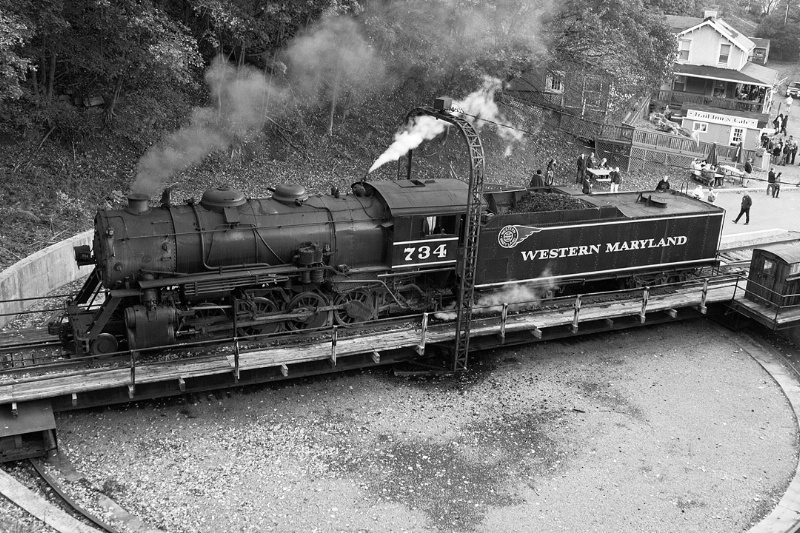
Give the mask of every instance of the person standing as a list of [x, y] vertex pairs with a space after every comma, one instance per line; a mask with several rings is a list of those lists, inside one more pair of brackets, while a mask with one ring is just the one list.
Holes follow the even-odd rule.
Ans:
[[549, 187], [554, 185], [555, 160], [551, 158], [547, 164], [546, 172], [545, 170], [544, 184]]
[[781, 163], [782, 143], [783, 145], [782, 139], [777, 142], [773, 142], [772, 154], [773, 164], [781, 165]]
[[531, 179], [529, 184], [529, 188], [537, 188], [544, 187], [544, 180], [541, 169], [538, 169]]
[[771, 191], [775, 192], [774, 191], [776, 176], [774, 167], [772, 167], [769, 172], [768, 175], [766, 194], [770, 195]]
[[775, 178], [775, 181], [773, 185], [773, 192], [772, 196], [773, 198], [777, 198], [779, 197], [780, 189], [781, 184], [780, 179], [782, 173], [778, 173]]
[[794, 164], [795, 163], [795, 159], [798, 149], [798, 145], [797, 141], [792, 138], [794, 137], [790, 135], [789, 137], [789, 141], [791, 145], [790, 156], [790, 164]]
[[746, 188], [749, 183], [753, 169], [752, 162], [752, 158], [748, 158], [744, 166], [744, 176], [743, 174], [741, 185]]
[[610, 186], [610, 192], [614, 193], [619, 192], [619, 188], [621, 183], [621, 176], [619, 172], [619, 167], [615, 167], [610, 173], [610, 177], [611, 181]]
[[787, 139], [783, 146], [782, 152], [782, 156], [781, 161], [783, 165], [789, 164], [791, 157], [791, 138]]
[[577, 171], [575, 184], [580, 184], [582, 183], [585, 175], [587, 166], [587, 162], [585, 154], [581, 153], [578, 158], [577, 163]]
[[745, 225], [749, 224], [749, 218], [750, 209], [752, 205], [752, 200], [749, 195], [745, 193], [742, 200], [740, 212], [736, 218], [734, 219], [734, 223], [738, 223], [739, 220], [744, 214], [746, 218], [745, 221]]
[[589, 177], [587, 173], [583, 179], [583, 183], [582, 190], [583, 194], [591, 195], [593, 186]]

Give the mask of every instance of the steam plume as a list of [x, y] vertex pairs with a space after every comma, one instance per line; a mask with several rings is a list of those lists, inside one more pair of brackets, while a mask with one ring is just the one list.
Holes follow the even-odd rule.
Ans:
[[265, 103], [268, 95], [282, 99], [282, 92], [274, 87], [261, 73], [249, 68], [233, 68], [224, 59], [216, 58], [206, 73], [205, 79], [210, 88], [215, 107], [194, 108], [187, 126], [171, 134], [160, 144], [149, 149], [137, 164], [137, 175], [131, 187], [131, 192], [145, 194], [152, 197], [166, 184], [170, 176], [198, 163], [211, 152], [229, 147], [232, 143], [261, 128], [266, 120]]
[[[462, 100], [453, 102], [454, 108], [459, 110], [452, 113], [469, 121], [475, 129], [479, 130], [487, 124], [497, 125], [497, 133], [503, 139], [510, 142], [522, 140], [524, 133], [510, 125], [500, 112], [494, 98], [496, 91], [502, 87], [500, 79], [485, 76], [481, 88], [470, 94]], [[434, 117], [425, 115], [413, 118], [406, 126], [405, 130], [395, 134], [394, 141], [384, 153], [380, 155], [370, 168], [368, 173], [372, 172], [387, 162], [396, 161], [410, 150], [417, 148], [423, 141], [432, 139], [444, 131], [449, 124]], [[510, 155], [510, 144], [506, 151], [506, 155]]]

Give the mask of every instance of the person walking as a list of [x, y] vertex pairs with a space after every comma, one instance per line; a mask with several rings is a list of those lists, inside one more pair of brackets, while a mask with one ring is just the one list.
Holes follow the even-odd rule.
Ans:
[[744, 214], [746, 218], [745, 221], [745, 225], [749, 224], [750, 213], [750, 209], [752, 205], [752, 200], [749, 195], [745, 193], [742, 199], [740, 212], [733, 222], [736, 224]]

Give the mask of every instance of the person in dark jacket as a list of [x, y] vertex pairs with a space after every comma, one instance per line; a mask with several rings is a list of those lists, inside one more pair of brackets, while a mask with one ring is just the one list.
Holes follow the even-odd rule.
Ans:
[[769, 172], [768, 175], [766, 194], [770, 196], [771, 190], [774, 195], [775, 182], [776, 180], [776, 175], [774, 167], [772, 167]]
[[541, 169], [538, 169], [534, 175], [533, 175], [529, 184], [529, 187], [532, 188], [545, 187], [544, 178]]
[[578, 158], [577, 163], [577, 171], [575, 184], [582, 184], [585, 174], [586, 174], [587, 162], [585, 154], [581, 153]]
[[587, 194], [588, 195], [592, 194], [592, 190], [593, 186], [590, 178], [588, 174], [588, 173], [584, 176], [583, 181], [583, 185], [582, 190], [583, 194]]
[[753, 171], [752, 161], [749, 157], [744, 166], [744, 174], [742, 177], [741, 185], [744, 187], [747, 187]]
[[666, 176], [660, 180], [657, 185], [655, 190], [658, 192], [662, 192], [667, 191], [670, 189], [670, 185], [668, 181], [669, 178], [670, 177]]
[[734, 221], [734, 223], [738, 223], [739, 220], [742, 216], [744, 214], [746, 218], [745, 225], [749, 225], [749, 215], [750, 209], [752, 205], [752, 200], [749, 195], [745, 193], [742, 200], [741, 204], [741, 208], [740, 212]]

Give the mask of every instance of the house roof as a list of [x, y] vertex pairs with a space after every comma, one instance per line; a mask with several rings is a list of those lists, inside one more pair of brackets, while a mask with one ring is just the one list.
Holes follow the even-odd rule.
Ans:
[[666, 21], [671, 30], [676, 33], [679, 33], [690, 28], [697, 26], [703, 22], [703, 19], [698, 17], [678, 16], [666, 16]]
[[674, 64], [674, 74], [698, 78], [703, 78], [755, 85], [771, 87], [777, 82], [778, 76], [777, 71], [749, 62], [739, 71], [731, 69], [700, 65], [682, 64]]
[[683, 35], [694, 31], [704, 26], [709, 26], [726, 38], [746, 53], [751, 52], [754, 46], [753, 41], [736, 30], [723, 20], [719, 18], [709, 17], [704, 19], [695, 17], [666, 16], [666, 21], [672, 30], [679, 35]]
[[753, 37], [750, 37], [750, 39], [754, 44], [756, 48], [763, 48], [767, 49], [770, 48], [770, 43], [771, 43], [770, 39]]

